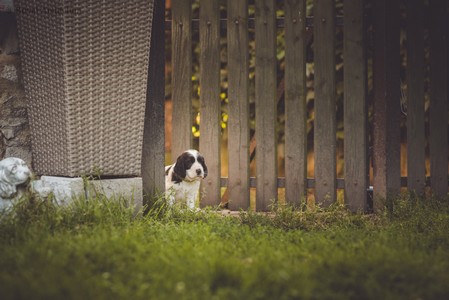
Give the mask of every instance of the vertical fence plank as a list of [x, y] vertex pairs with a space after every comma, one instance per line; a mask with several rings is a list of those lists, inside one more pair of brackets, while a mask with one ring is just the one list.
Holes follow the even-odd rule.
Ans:
[[345, 0], [344, 3], [344, 113], [344, 128], [345, 134], [344, 138], [345, 182], [345, 202], [352, 211], [367, 211], [367, 206], [368, 169], [367, 158], [367, 135], [366, 126], [367, 122], [366, 99], [366, 70], [364, 36], [364, 1], [356, 0]]
[[165, 96], [165, 33], [164, 29], [165, 7], [165, 0], [156, 0], [154, 4], [153, 23], [151, 35], [151, 44], [149, 68], [148, 73], [147, 94], [142, 155], [142, 175], [144, 196], [154, 197], [165, 190], [164, 170], [165, 154], [164, 114]]
[[173, 89], [172, 98], [173, 104], [172, 121], [172, 156], [172, 160], [175, 160], [177, 156], [187, 149], [192, 148], [192, 136], [191, 132], [192, 124], [192, 107], [191, 100], [192, 86], [191, 82], [192, 64], [191, 16], [191, 0], [172, 0], [172, 83]]
[[256, 193], [256, 210], [265, 211], [269, 210], [270, 202], [277, 199], [277, 150], [276, 127], [277, 114], [276, 99], [276, 43], [275, 0], [255, 0], [255, 23], [256, 57], [255, 86], [256, 110], [256, 140], [257, 144], [256, 157], [257, 190]]
[[430, 167], [431, 183], [433, 194], [437, 197], [446, 197], [448, 189], [448, 143], [447, 139], [448, 133], [448, 108], [447, 69], [448, 65], [447, 48], [447, 25], [446, 1], [440, 0], [430, 0], [431, 18], [429, 31], [430, 33], [430, 109], [429, 114], [430, 136], [429, 140], [430, 150]]
[[201, 116], [200, 131], [200, 150], [205, 158], [208, 166], [208, 176], [203, 182], [205, 193], [202, 198], [200, 206], [217, 205], [220, 203], [220, 138], [221, 129], [220, 116], [221, 111], [220, 90], [220, 54], [219, 1], [200, 0], [200, 82], [201, 86], [200, 101], [200, 112]]
[[320, 0], [316, 0], [314, 8], [314, 44], [315, 78], [314, 86], [315, 92], [315, 111], [314, 134], [315, 170], [315, 198], [317, 203], [326, 207], [336, 201], [336, 103], [335, 99], [336, 95], [335, 86], [335, 14], [334, 1]]
[[307, 133], [306, 122], [307, 118], [306, 103], [306, 42], [305, 38], [306, 22], [306, 0], [286, 0], [285, 5], [285, 118], [285, 177], [286, 201], [298, 207], [305, 198], [306, 192], [307, 150]]
[[409, 191], [415, 192], [419, 195], [424, 195], [425, 179], [425, 128], [424, 85], [424, 33], [423, 20], [424, 16], [423, 12], [424, 6], [422, 0], [406, 1], [407, 19], [407, 117], [407, 184]]
[[374, 103], [373, 128], [373, 165], [374, 211], [382, 210], [400, 190], [400, 124], [399, 120], [400, 114], [400, 73], [399, 38], [399, 0], [377, 0], [373, 2], [374, 16], [374, 45], [373, 68]]
[[250, 204], [249, 183], [249, 116], [248, 81], [249, 72], [248, 61], [248, 5], [247, 0], [228, 0], [227, 10], [228, 10], [227, 22], [228, 64], [228, 94], [229, 104], [228, 137], [229, 167], [228, 171], [229, 175], [228, 187], [229, 195], [229, 207], [231, 210], [248, 209]]

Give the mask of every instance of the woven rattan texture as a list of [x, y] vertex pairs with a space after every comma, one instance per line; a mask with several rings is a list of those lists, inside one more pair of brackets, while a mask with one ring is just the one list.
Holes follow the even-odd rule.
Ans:
[[98, 170], [104, 175], [131, 176], [140, 175], [148, 64], [153, 3], [148, 0], [135, 0], [131, 1], [115, 0], [102, 1], [94, 0], [43, 0], [39, 1], [15, 0], [18, 19], [21, 53], [33, 144], [33, 169], [39, 174], [70, 176], [76, 176], [94, 173]]

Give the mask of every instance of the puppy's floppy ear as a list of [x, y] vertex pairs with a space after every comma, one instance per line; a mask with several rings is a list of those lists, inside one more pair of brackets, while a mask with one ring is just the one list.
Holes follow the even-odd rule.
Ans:
[[186, 165], [185, 167], [186, 161], [185, 153], [184, 153], [178, 157], [174, 167], [174, 172], [179, 178], [180, 176], [181, 182], [186, 176]]
[[197, 159], [200, 164], [202, 165], [204, 172], [204, 178], [206, 178], [208, 174], [208, 169], [203, 156], [201, 155], [199, 155]]

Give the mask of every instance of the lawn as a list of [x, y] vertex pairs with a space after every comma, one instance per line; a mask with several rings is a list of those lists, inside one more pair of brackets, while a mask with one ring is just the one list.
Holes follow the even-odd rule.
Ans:
[[178, 209], [170, 209], [158, 203], [145, 215], [126, 208], [123, 200], [109, 201], [99, 197], [88, 201], [75, 200], [69, 207], [60, 207], [54, 204], [37, 202], [30, 204], [25, 201], [16, 206], [14, 213], [2, 217], [0, 221], [0, 299], [449, 299], [449, 203], [429, 200], [414, 202], [404, 197], [396, 201], [392, 212], [374, 216], [349, 213], [343, 208], [296, 210], [286, 207], [275, 208], [268, 216], [245, 211], [236, 217], [225, 217], [212, 211], [194, 213]]

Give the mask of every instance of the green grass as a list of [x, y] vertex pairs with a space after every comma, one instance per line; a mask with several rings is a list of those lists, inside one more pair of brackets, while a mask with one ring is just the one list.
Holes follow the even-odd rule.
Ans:
[[271, 214], [242, 213], [239, 217], [224, 217], [211, 211], [194, 213], [177, 209], [169, 209], [159, 202], [146, 214], [135, 215], [132, 209], [126, 207], [124, 200], [110, 201], [100, 197], [86, 201], [78, 200], [68, 207], [59, 207], [55, 204], [24, 201], [15, 207], [15, 212], [0, 219], [0, 299], [449, 299], [449, 204], [434, 201], [414, 202], [404, 198], [397, 200], [393, 212], [375, 216], [371, 215], [350, 214], [340, 207], [323, 210], [293, 210], [287, 207], [276, 207]]

